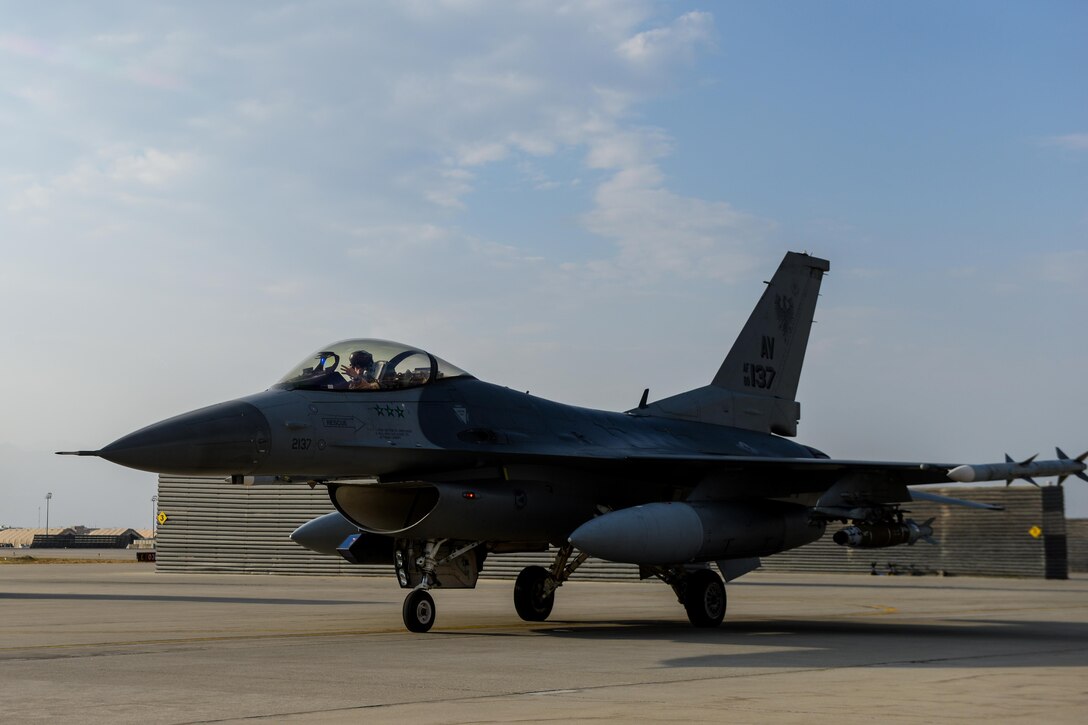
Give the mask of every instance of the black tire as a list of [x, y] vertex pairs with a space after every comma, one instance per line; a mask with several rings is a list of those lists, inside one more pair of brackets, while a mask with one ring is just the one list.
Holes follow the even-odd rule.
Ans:
[[433, 625], [436, 617], [436, 610], [433, 599], [426, 590], [416, 589], [409, 594], [404, 601], [402, 609], [403, 622], [408, 630], [413, 632], [422, 633], [429, 631]]
[[701, 569], [690, 574], [685, 585], [684, 604], [689, 620], [694, 627], [708, 628], [717, 627], [723, 620], [727, 606], [725, 587], [720, 577], [714, 572], [708, 569]]
[[535, 622], [545, 621], [551, 613], [554, 603], [554, 589], [545, 596], [544, 591], [545, 583], [551, 579], [551, 574], [541, 566], [531, 566], [522, 570], [517, 578], [514, 589], [514, 598], [515, 608], [518, 614], [523, 620]]

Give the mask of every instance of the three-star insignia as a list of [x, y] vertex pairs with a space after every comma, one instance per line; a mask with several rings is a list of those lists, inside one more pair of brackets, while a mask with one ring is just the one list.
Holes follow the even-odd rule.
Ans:
[[376, 405], [372, 407], [378, 417], [394, 417], [405, 418], [405, 409], [402, 407], [395, 407], [387, 405]]

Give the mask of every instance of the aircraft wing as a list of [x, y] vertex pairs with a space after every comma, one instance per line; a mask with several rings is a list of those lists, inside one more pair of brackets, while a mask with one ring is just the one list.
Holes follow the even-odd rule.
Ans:
[[[357, 481], [355, 485], [410, 485], [421, 482], [478, 479], [487, 474], [496, 479], [518, 477], [517, 466], [530, 465], [539, 473], [541, 467], [557, 469], [557, 477], [562, 479], [564, 470], [578, 470], [616, 480], [666, 481], [683, 491], [688, 501], [762, 498], [807, 500], [815, 510], [833, 518], [853, 518], [862, 508], [927, 500], [994, 510], [1000, 508], [911, 489], [924, 484], [952, 484], [965, 481], [1008, 480], [1022, 476], [1026, 464], [1034, 475], [1083, 476], [1084, 461], [1065, 457], [1050, 461], [973, 465], [954, 463], [852, 460], [848, 459], [753, 456], [600, 449], [573, 454], [567, 449], [550, 451], [492, 453], [476, 457], [473, 463], [441, 457], [427, 466], [393, 476]], [[962, 474], [966, 468], [973, 475], [965, 478]], [[353, 485], [341, 479], [337, 485]]]
[[947, 476], [949, 471], [961, 465], [948, 463], [868, 461], [822, 458], [796, 458], [780, 457], [664, 454], [627, 456], [625, 460], [642, 465], [657, 465], [704, 467], [718, 470], [765, 475], [785, 474], [819, 483], [833, 482], [849, 475], [882, 477], [906, 485], [914, 485], [955, 482]]

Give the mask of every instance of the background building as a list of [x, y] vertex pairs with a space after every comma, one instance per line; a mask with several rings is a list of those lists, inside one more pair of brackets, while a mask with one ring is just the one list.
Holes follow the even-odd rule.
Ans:
[[[1007, 507], [999, 512], [928, 503], [910, 504], [910, 516], [920, 522], [931, 517], [939, 546], [925, 543], [881, 549], [849, 549], [832, 543], [830, 532], [817, 543], [763, 559], [765, 569], [844, 572], [910, 573], [1067, 578], [1069, 563], [1063, 489], [1057, 486], [1038, 488], [1023, 485], [1010, 487], [937, 489], [946, 494]], [[391, 575], [393, 566], [352, 566], [338, 557], [321, 555], [305, 550], [287, 538], [296, 527], [333, 509], [324, 488], [282, 483], [239, 486], [217, 478], [159, 476], [160, 522], [157, 539], [157, 567], [164, 571], [204, 571], [317, 574]], [[528, 563], [549, 564], [551, 554], [490, 555], [480, 576], [512, 578]], [[589, 560], [575, 578], [638, 578], [636, 566]], [[1088, 535], [1084, 522], [1074, 522], [1075, 530]], [[1080, 544], [1072, 548], [1083, 560], [1084, 554]]]

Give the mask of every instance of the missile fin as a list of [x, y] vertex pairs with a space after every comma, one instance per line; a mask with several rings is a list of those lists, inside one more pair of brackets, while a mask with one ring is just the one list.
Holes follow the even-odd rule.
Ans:
[[922, 525], [922, 528], [929, 527], [931, 532], [930, 534], [922, 537], [922, 540], [930, 544], [934, 545], [938, 545], [939, 541], [933, 536], [931, 526], [937, 517], [935, 516], [928, 518]]
[[[1070, 457], [1059, 447], [1055, 447], [1056, 453], [1060, 461], [1074, 461], [1083, 464], [1088, 457], [1088, 451], [1075, 458]], [[1062, 485], [1067, 478], [1072, 475], [1082, 480], [1088, 481], [1088, 477], [1083, 470], [1082, 471], [1072, 472], [1062, 474], [1058, 479], [1058, 486]]]
[[1021, 476], [1022, 479], [1034, 486], [1038, 488], [1040, 488], [1039, 484], [1031, 477], [1029, 476]]

